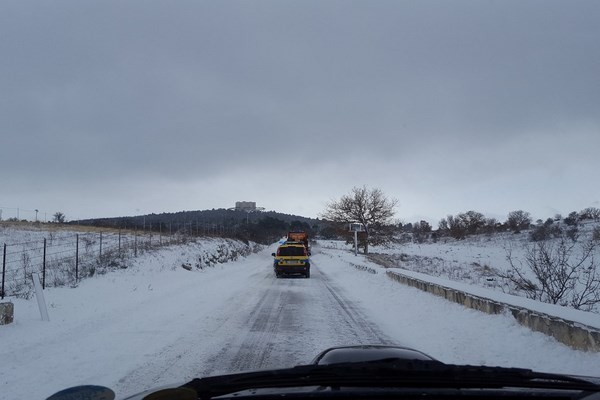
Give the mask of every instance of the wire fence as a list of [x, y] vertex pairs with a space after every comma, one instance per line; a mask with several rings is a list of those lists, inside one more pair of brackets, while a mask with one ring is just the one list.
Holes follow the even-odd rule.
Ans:
[[43, 288], [76, 285], [81, 279], [106, 272], [111, 269], [125, 268], [127, 260], [151, 249], [168, 245], [185, 243], [190, 237], [179, 233], [167, 235], [150, 232], [98, 232], [76, 233], [64, 235], [55, 235], [51, 233], [46, 238], [2, 245], [2, 255], [0, 297], [11, 296], [22, 298], [30, 298], [34, 291], [32, 280], [33, 274], [39, 274]]

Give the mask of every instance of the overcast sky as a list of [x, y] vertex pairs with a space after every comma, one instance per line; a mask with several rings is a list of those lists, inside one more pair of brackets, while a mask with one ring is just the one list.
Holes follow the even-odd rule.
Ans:
[[42, 1], [0, 0], [0, 206], [4, 220], [15, 214], [32, 219], [35, 208], [47, 216], [59, 210], [73, 219], [233, 207], [236, 201], [253, 201], [269, 210], [317, 218], [329, 201], [349, 192], [353, 186], [377, 187], [399, 201], [396, 218], [408, 223], [424, 218], [435, 226], [445, 215], [474, 210], [504, 221], [509, 211], [528, 210], [536, 220], [600, 205], [600, 1], [499, 0], [447, 1], [282, 1]]

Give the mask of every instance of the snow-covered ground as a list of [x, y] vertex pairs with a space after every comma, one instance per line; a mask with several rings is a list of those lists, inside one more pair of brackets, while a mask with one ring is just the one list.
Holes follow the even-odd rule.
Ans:
[[0, 228], [0, 244], [4, 244], [4, 251], [0, 259], [5, 270], [3, 276], [5, 293], [9, 296], [28, 298], [34, 294], [31, 274], [37, 274], [42, 276], [47, 287], [72, 286], [94, 274], [103, 274], [119, 268], [126, 268], [132, 264], [132, 260], [146, 252], [152, 252], [164, 247], [185, 243], [178, 258], [180, 263], [192, 268], [200, 269], [236, 259], [262, 247], [254, 243], [245, 244], [241, 241], [226, 238], [182, 235], [164, 235], [158, 232], [142, 231], [123, 231], [107, 229], [53, 224], [22, 224], [1, 223]]
[[417, 348], [444, 362], [525, 367], [545, 371], [592, 375], [600, 375], [600, 354], [573, 350], [542, 334], [528, 330], [508, 316], [483, 314], [389, 280], [379, 266], [345, 249], [329, 249], [317, 245], [313, 249], [311, 279], [276, 279], [271, 271], [273, 245], [256, 254], [210, 268], [186, 270], [180, 267], [189, 254], [190, 246], [175, 246], [144, 254], [130, 267], [82, 281], [77, 288], [53, 288], [45, 292], [50, 321], [42, 322], [35, 300], [12, 299], [15, 305], [15, 323], [0, 327], [0, 399], [42, 398], [67, 387], [82, 384], [99, 384], [114, 388], [119, 397], [154, 386], [187, 380], [197, 376], [257, 368], [283, 367], [308, 362], [319, 351], [330, 346], [347, 344], [392, 343]]
[[[501, 278], [498, 274], [504, 274], [512, 268], [507, 256], [510, 252], [514, 264], [530, 279], [535, 278], [525, 261], [527, 249], [534, 245], [529, 239], [529, 231], [525, 231], [519, 234], [507, 233], [501, 233], [493, 235], [480, 235], [468, 237], [463, 240], [455, 240], [451, 238], [443, 238], [436, 242], [391, 244], [386, 246], [377, 246], [370, 248], [370, 252], [382, 256], [387, 265], [435, 277], [447, 279], [453, 282], [465, 283], [503, 293], [525, 296], [525, 294], [517, 290], [505, 279]], [[573, 259], [579, 257], [580, 245], [592, 237], [593, 230], [600, 226], [594, 222], [588, 222], [579, 226], [580, 237], [574, 248], [572, 255]], [[331, 248], [349, 249], [350, 246], [338, 241], [328, 241], [323, 244]], [[596, 263], [600, 260], [600, 244], [594, 250], [594, 259]], [[600, 313], [600, 307], [596, 306], [595, 311]]]
[[[490, 315], [478, 312], [410, 287], [399, 284], [386, 277], [383, 268], [359, 256], [355, 257], [352, 252], [325, 250], [320, 253], [328, 259], [337, 261], [330, 264], [338, 266], [333, 271], [337, 282], [346, 290], [355, 294], [354, 298], [369, 310], [369, 314], [384, 330], [401, 343], [424, 351], [445, 362], [511, 366], [516, 366], [554, 372], [566, 372], [597, 375], [600, 370], [600, 354], [572, 350], [550, 338], [521, 326], [510, 315]], [[363, 266], [369, 268], [365, 272]]]

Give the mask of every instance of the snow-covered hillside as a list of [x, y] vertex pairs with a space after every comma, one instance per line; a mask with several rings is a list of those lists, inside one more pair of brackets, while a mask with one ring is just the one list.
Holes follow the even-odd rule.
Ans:
[[[512, 269], [507, 255], [512, 257], [513, 264], [519, 268], [527, 278], [533, 280], [534, 276], [526, 261], [527, 253], [536, 243], [530, 240], [530, 230], [518, 234], [508, 233], [501, 233], [493, 235], [480, 235], [468, 237], [462, 241], [449, 238], [443, 238], [435, 242], [430, 240], [422, 243], [410, 242], [370, 248], [370, 252], [384, 264], [391, 267], [396, 267], [436, 277], [440, 277], [485, 288], [526, 297], [525, 293], [516, 289], [508, 280], [502, 278]], [[600, 224], [592, 222], [579, 225], [577, 241], [566, 238], [566, 246], [573, 246], [571, 257], [574, 265], [578, 261], [583, 247], [591, 241], [596, 243], [591, 256], [584, 264], [586, 268], [591, 266], [590, 261], [596, 265], [596, 278], [600, 280], [600, 267], [597, 262], [600, 258], [600, 241], [592, 239], [594, 232]], [[559, 239], [550, 239], [548, 242], [556, 253]], [[329, 245], [344, 248], [350, 247], [337, 242]], [[591, 311], [600, 312], [599, 306], [594, 306]], [[580, 281], [575, 285], [581, 285]]]
[[38, 274], [44, 287], [75, 286], [82, 280], [97, 274], [103, 274], [134, 265], [134, 260], [145, 253], [172, 246], [182, 249], [178, 259], [170, 261], [182, 266], [199, 269], [234, 260], [258, 250], [262, 247], [254, 243], [244, 243], [238, 240], [215, 237], [201, 237], [177, 234], [165, 235], [159, 232], [144, 231], [140, 232], [76, 227], [52, 224], [20, 224], [2, 223], [0, 227], [0, 245], [3, 244], [2, 264], [5, 270], [2, 276], [5, 295], [26, 298], [33, 296], [32, 274]]

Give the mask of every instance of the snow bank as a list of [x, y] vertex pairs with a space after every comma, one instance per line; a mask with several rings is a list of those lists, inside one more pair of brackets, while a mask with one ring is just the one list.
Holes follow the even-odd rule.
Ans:
[[[255, 246], [247, 246], [241, 242], [218, 238], [207, 238], [199, 242], [172, 246], [146, 252], [131, 260], [127, 268], [118, 269], [80, 281], [77, 287], [61, 287], [45, 289], [45, 294], [50, 321], [42, 321], [35, 299], [6, 298], [14, 303], [14, 322], [0, 327], [0, 399], [43, 398], [69, 386], [94, 383], [115, 388], [121, 379], [144, 366], [153, 355], [168, 351], [182, 334], [208, 335], [198, 324], [197, 315], [212, 315], [215, 304], [219, 304], [233, 291], [246, 285], [248, 276], [257, 268], [242, 268], [257, 255], [248, 253], [259, 249]], [[184, 263], [194, 265], [191, 271], [181, 268]], [[223, 260], [238, 258], [238, 262], [218, 263]], [[268, 266], [261, 257], [257, 264]]]

